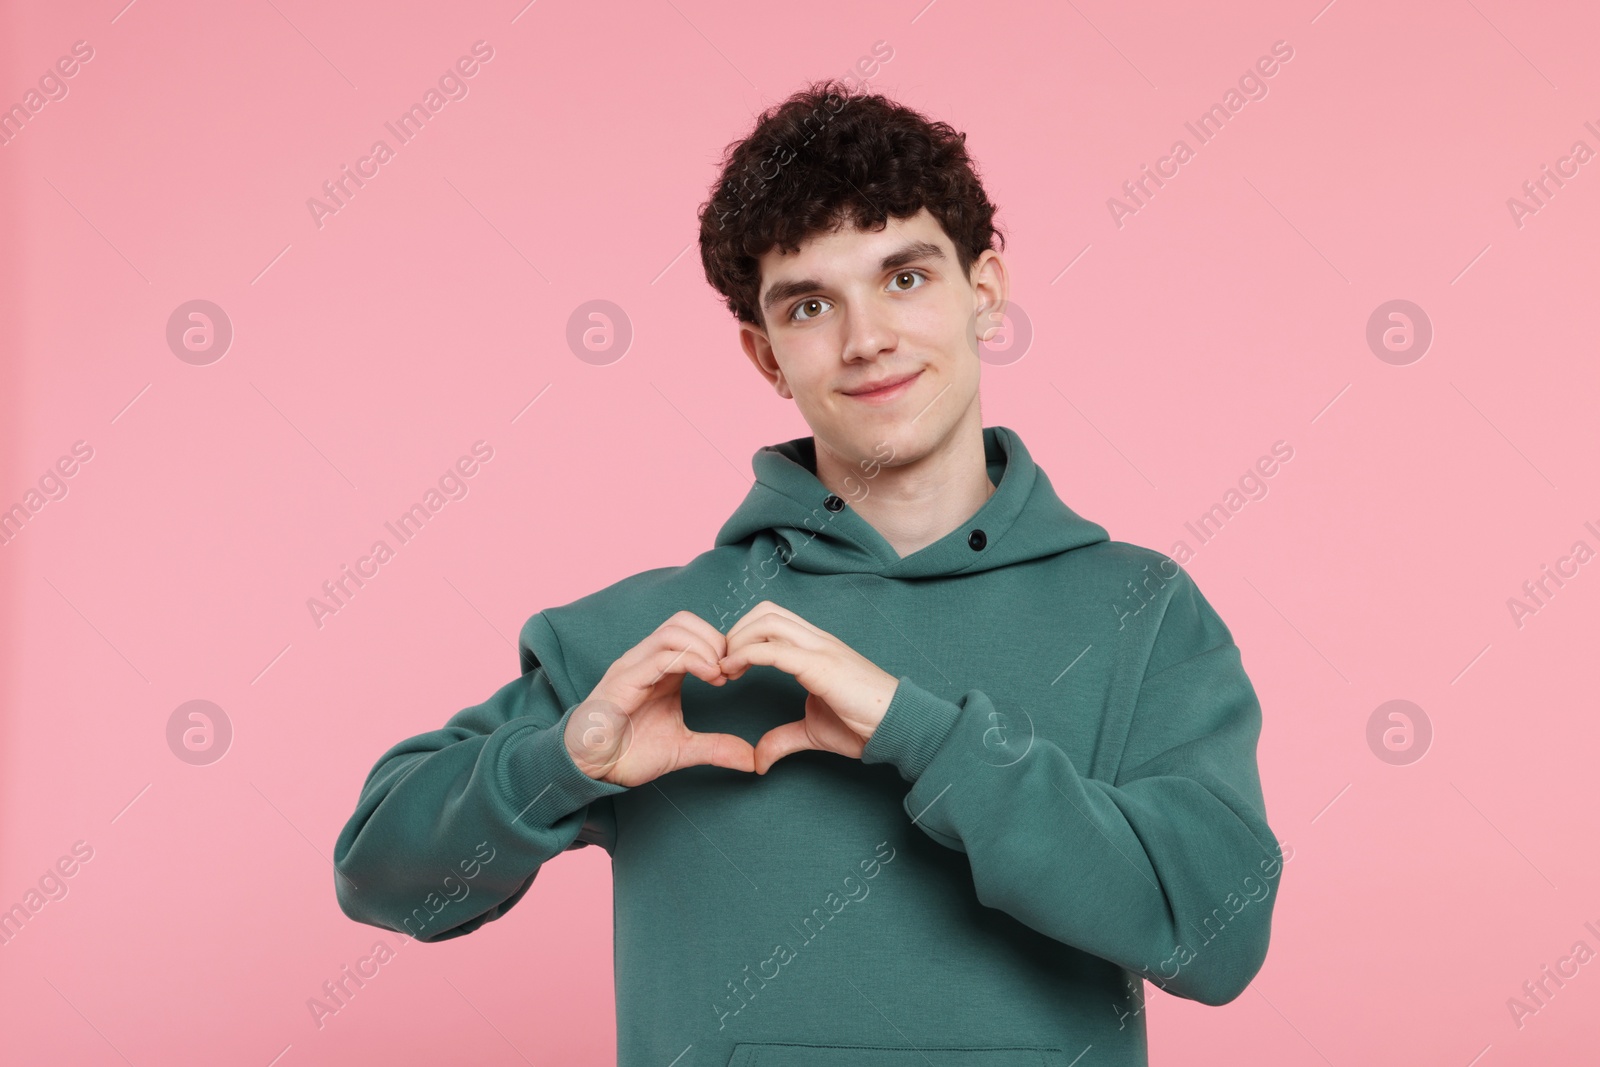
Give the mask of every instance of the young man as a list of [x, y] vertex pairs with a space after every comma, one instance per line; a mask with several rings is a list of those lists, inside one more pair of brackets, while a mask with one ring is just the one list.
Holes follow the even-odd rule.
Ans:
[[1063, 504], [1015, 431], [980, 421], [978, 344], [1006, 305], [1007, 269], [993, 247], [993, 212], [958, 133], [885, 99], [822, 82], [769, 111], [732, 151], [700, 219], [703, 267], [737, 319], [745, 355], [781, 398], [792, 399], [814, 433], [755, 452], [756, 483], [707, 551], [682, 566], [649, 570], [527, 620], [520, 638], [521, 676], [436, 730], [396, 744], [378, 760], [335, 847], [337, 900], [351, 918], [432, 942], [469, 933], [507, 913], [560, 851], [598, 844], [612, 856], [618, 1062], [623, 1066], [1145, 1065], [1144, 978], [1178, 996], [1217, 1006], [1238, 997], [1264, 962], [1282, 854], [1266, 819], [1255, 756], [1262, 713], [1230, 633], [1185, 571], [1163, 554], [1117, 541]]

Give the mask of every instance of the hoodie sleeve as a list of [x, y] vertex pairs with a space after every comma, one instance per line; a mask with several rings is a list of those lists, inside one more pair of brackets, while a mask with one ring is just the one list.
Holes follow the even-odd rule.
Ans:
[[559, 654], [547, 653], [543, 665], [533, 650], [531, 639], [547, 650], [560, 648], [543, 614], [531, 617], [520, 635], [521, 676], [501, 687], [485, 701], [455, 713], [442, 728], [403, 740], [384, 752], [366, 778], [354, 812], [339, 834], [333, 851], [338, 904], [349, 918], [430, 942], [461, 936], [505, 914], [528, 890], [541, 865], [564, 850], [588, 843], [576, 840], [585, 822], [589, 803], [627, 788], [590, 777], [573, 762], [563, 739], [568, 717], [551, 674], [564, 680]]
[[864, 763], [890, 762], [912, 786], [903, 806], [927, 836], [968, 856], [978, 899], [1048, 936], [1118, 964], [1175, 995], [1210, 1005], [1228, 1003], [1245, 989], [1264, 963], [1281, 853], [1266, 818], [1255, 754], [1261, 723], [1260, 705], [1230, 634], [1185, 571], [1180, 573], [1155, 634], [1113, 782], [1088, 778], [1059, 746], [1037, 735], [1019, 759], [995, 759], [992, 727], [1005, 709], [975, 688], [951, 703], [904, 677], [862, 757]]

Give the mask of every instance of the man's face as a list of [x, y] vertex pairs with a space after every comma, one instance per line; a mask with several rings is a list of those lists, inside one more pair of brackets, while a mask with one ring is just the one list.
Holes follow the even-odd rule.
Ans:
[[[959, 269], [954, 247], [935, 218], [925, 208], [909, 218], [891, 219], [882, 231], [859, 231], [852, 226], [811, 237], [793, 254], [771, 249], [761, 259], [760, 303], [767, 328], [741, 323], [741, 341], [749, 358], [783, 397], [794, 399], [817, 441], [844, 465], [887, 459], [891, 467], [912, 462], [944, 445], [959, 426], [981, 427], [977, 407], [979, 368], [977, 340], [1000, 324], [1006, 293], [1005, 267], [997, 254], [987, 249], [974, 264], [970, 278]], [[865, 388], [909, 377], [911, 381], [872, 394]]]

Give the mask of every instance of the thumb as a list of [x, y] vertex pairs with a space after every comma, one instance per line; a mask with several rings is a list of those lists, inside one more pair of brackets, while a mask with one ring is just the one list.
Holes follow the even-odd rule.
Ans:
[[755, 771], [755, 749], [741, 737], [725, 733], [706, 733], [690, 731], [687, 738], [679, 748], [677, 767], [708, 765], [749, 772]]
[[802, 718], [774, 727], [760, 738], [755, 748], [755, 771], [763, 775], [779, 760], [798, 751], [816, 749], [808, 734], [806, 720]]

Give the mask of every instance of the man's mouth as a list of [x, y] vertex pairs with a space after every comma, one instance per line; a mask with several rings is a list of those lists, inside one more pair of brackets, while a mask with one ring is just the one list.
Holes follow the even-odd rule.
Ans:
[[919, 370], [908, 374], [898, 375], [865, 384], [857, 389], [845, 391], [847, 395], [856, 399], [871, 402], [881, 402], [891, 400], [903, 394], [920, 375], [923, 371]]

